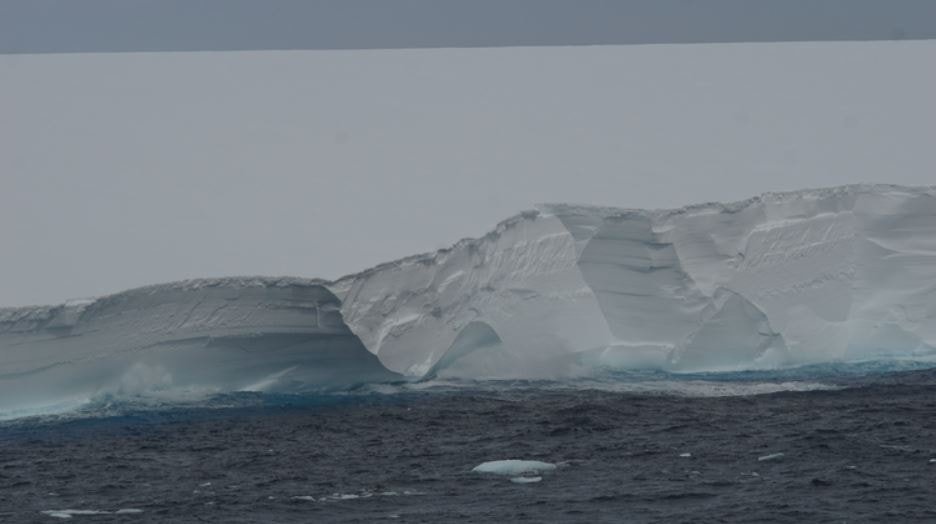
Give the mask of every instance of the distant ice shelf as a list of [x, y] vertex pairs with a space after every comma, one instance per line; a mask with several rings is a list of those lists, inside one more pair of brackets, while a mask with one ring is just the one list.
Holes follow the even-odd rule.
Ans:
[[0, 411], [33, 403], [61, 404], [65, 399], [181, 389], [215, 392], [251, 390], [302, 390], [413, 378], [566, 378], [588, 373], [596, 368], [629, 369], [651, 368], [673, 372], [746, 370], [864, 359], [924, 356], [936, 354], [936, 187], [856, 186], [766, 194], [742, 202], [702, 204], [674, 210], [640, 210], [552, 204], [508, 218], [482, 238], [462, 240], [448, 249], [395, 261], [332, 282], [293, 278], [230, 278], [197, 280], [153, 286], [58, 306], [0, 309]]

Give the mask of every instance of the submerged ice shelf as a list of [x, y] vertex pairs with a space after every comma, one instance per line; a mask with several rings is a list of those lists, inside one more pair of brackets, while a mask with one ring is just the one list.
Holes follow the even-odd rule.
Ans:
[[678, 372], [752, 369], [884, 357], [920, 356], [936, 352], [936, 188], [862, 185], [764, 195], [732, 204], [703, 204], [675, 210], [637, 210], [549, 204], [505, 220], [484, 237], [460, 241], [449, 249], [399, 260], [333, 282], [287, 278], [231, 278], [187, 281], [137, 289], [94, 300], [71, 302], [59, 306], [0, 309], [0, 409], [14, 408], [34, 401], [185, 387], [219, 392], [242, 390], [298, 390], [414, 378], [563, 378], [598, 368], [650, 368]]

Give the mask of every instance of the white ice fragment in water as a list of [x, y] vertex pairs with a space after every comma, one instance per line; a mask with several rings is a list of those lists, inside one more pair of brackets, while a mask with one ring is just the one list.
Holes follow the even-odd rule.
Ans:
[[522, 484], [535, 483], [540, 482], [543, 478], [540, 476], [529, 477], [523, 476], [517, 476], [519, 477], [514, 477], [510, 479], [512, 483]]
[[692, 454], [687, 452], [685, 453], [681, 453], [679, 456], [679, 457], [684, 458], [691, 458], [692, 456]]
[[757, 459], [759, 461], [770, 461], [779, 459], [784, 457], [786, 455], [785, 454], [781, 452], [779, 453], [775, 453], [762, 456]]
[[63, 510], [49, 510], [41, 511], [41, 513], [50, 517], [62, 519], [70, 519], [77, 515], [97, 515], [106, 514], [109, 512], [97, 510], [87, 510], [65, 509]]
[[552, 471], [556, 469], [555, 464], [540, 461], [522, 460], [511, 459], [485, 462], [472, 469], [472, 472], [479, 473], [486, 473], [516, 477], [525, 474], [533, 474], [548, 471]]
[[932, 458], [928, 460], [929, 464], [936, 464], [936, 458]]
[[359, 499], [364, 499], [372, 497], [383, 497], [396, 496], [423, 495], [423, 492], [404, 490], [403, 492], [393, 491], [372, 492], [367, 490], [356, 493], [333, 493], [330, 495], [319, 497], [309, 495], [295, 496], [290, 497], [294, 500], [300, 500], [314, 502], [336, 502]]

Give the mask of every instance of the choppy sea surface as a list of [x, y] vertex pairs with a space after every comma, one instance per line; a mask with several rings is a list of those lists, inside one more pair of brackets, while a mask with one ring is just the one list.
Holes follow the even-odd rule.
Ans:
[[[936, 522], [936, 372], [930, 363], [894, 361], [816, 366], [780, 371], [685, 375], [654, 373], [610, 374], [572, 381], [431, 382], [363, 387], [354, 390], [300, 396], [244, 393], [185, 400], [165, 397], [105, 398], [59, 415], [9, 417], [0, 423], [0, 521], [9, 522], [416, 522]], [[506, 459], [536, 460], [556, 465], [548, 471], [504, 476], [472, 472], [482, 462]]]

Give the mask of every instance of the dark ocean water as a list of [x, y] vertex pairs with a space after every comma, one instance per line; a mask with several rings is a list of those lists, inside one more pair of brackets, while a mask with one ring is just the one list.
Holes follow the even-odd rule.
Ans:
[[[717, 379], [697, 377], [578, 384], [498, 383], [377, 389], [338, 394], [300, 397], [247, 394], [221, 397], [196, 405], [152, 407], [112, 401], [70, 416], [22, 419], [0, 423], [0, 522], [53, 522], [70, 515], [70, 522], [454, 522], [936, 522], [936, 370], [871, 373], [858, 367], [842, 373], [822, 369], [795, 376], [737, 374]], [[507, 478], [470, 472], [478, 463], [501, 459], [532, 459], [558, 464], [536, 483], [518, 484]], [[100, 512], [95, 514], [53, 513], [64, 509]]]

